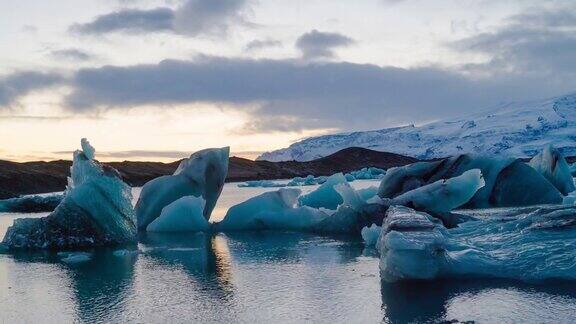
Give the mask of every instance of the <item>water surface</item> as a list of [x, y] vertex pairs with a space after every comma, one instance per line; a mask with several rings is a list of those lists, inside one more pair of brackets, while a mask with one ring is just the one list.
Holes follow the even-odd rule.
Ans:
[[[61, 256], [51, 253], [21, 253], [14, 255], [0, 255], [0, 322], [153, 322], [229, 322], [252, 323], [270, 322], [375, 323], [436, 323], [449, 320], [472, 321], [479, 323], [572, 323], [576, 317], [576, 288], [569, 282], [554, 282], [531, 284], [499, 280], [442, 281], [393, 284], [381, 283], [376, 252], [365, 248], [358, 237], [328, 237], [297, 233], [262, 232], [211, 235], [197, 234], [145, 234], [138, 244], [121, 253], [113, 249], [92, 250], [89, 262], [64, 263]], [[221, 219], [228, 207], [271, 188], [237, 188], [235, 184], [227, 184], [214, 214], [215, 219]], [[0, 214], [0, 237], [14, 218], [33, 215]], [[378, 183], [366, 181], [353, 184], [364, 187]]]

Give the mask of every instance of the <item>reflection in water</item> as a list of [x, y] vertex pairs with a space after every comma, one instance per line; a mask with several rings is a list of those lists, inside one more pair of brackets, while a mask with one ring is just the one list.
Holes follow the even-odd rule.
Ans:
[[541, 322], [563, 322], [558, 319], [568, 319], [576, 317], [576, 306], [573, 302], [576, 298], [576, 290], [570, 283], [562, 282], [548, 282], [537, 285], [508, 280], [490, 279], [481, 281], [477, 280], [457, 280], [415, 281], [399, 283], [393, 283], [381, 282], [382, 307], [384, 314], [384, 318], [394, 323], [435, 323], [456, 320], [462, 322], [470, 321], [483, 322], [513, 323], [518, 322], [532, 323]]

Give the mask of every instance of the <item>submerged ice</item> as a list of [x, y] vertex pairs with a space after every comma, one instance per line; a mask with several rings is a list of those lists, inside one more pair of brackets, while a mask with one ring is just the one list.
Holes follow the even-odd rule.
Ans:
[[83, 150], [74, 152], [73, 164], [71, 168], [71, 176], [68, 180], [68, 184], [63, 200], [50, 215], [40, 218], [24, 218], [16, 219], [11, 227], [7, 231], [2, 243], [10, 248], [44, 248], [55, 249], [76, 248], [111, 245], [136, 241], [136, 232], [134, 212], [131, 203], [131, 188], [122, 181], [117, 171], [94, 160], [94, 150], [87, 140], [83, 139], [82, 144]]
[[160, 216], [164, 208], [179, 199], [186, 196], [201, 197], [205, 202], [203, 213], [204, 218], [208, 220], [222, 190], [228, 170], [229, 147], [215, 149], [205, 149], [192, 154], [189, 158], [182, 161], [173, 175], [159, 177], [150, 181], [143, 186], [140, 196], [136, 205], [136, 213], [138, 224], [138, 229], [145, 230], [154, 220]]
[[490, 277], [507, 278], [531, 281], [550, 279], [576, 280], [576, 207], [562, 206], [555, 206], [539, 208], [528, 208], [522, 211], [513, 211], [500, 217], [489, 218], [464, 223], [454, 229], [446, 229], [440, 222], [430, 215], [401, 206], [390, 207], [382, 229], [381, 236], [377, 244], [381, 255], [380, 266], [382, 277], [388, 281], [461, 277]]

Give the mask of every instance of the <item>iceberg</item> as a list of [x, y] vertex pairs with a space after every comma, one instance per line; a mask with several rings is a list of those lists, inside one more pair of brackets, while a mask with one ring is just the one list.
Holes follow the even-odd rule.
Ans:
[[576, 162], [575, 162], [571, 164], [569, 168], [570, 172], [572, 176], [572, 177], [576, 177]]
[[312, 229], [314, 225], [327, 217], [327, 214], [317, 209], [305, 206], [301, 207], [295, 207], [298, 197], [301, 192], [299, 189], [291, 188], [283, 188], [276, 191], [266, 192], [230, 208], [222, 221], [214, 225], [217, 231], [262, 230], [269, 229], [307, 231]]
[[334, 210], [343, 202], [342, 196], [336, 191], [335, 187], [340, 184], [342, 184], [349, 187], [350, 186], [342, 173], [338, 173], [331, 176], [319, 187], [315, 190], [305, 195], [301, 196], [298, 200], [301, 206], [307, 206], [315, 208], [324, 208]]
[[350, 176], [350, 181], [359, 180], [365, 180], [380, 179], [385, 175], [386, 171], [382, 169], [374, 167], [366, 167], [368, 168], [363, 168], [359, 170], [352, 171], [348, 173], [345, 174], [347, 180]]
[[136, 238], [135, 218], [131, 202], [131, 188], [122, 181], [117, 171], [92, 159], [94, 155], [94, 150], [87, 140], [83, 139], [82, 144], [86, 152], [78, 150], [74, 152], [73, 164], [71, 168], [71, 176], [62, 201], [50, 215], [40, 218], [24, 218], [16, 219], [13, 225], [9, 227], [3, 240], [2, 244], [11, 249], [68, 249], [115, 245], [134, 242]]
[[61, 194], [54, 194], [52, 195], [34, 195], [0, 200], [0, 212], [23, 213], [52, 212], [62, 201], [65, 195]]
[[413, 207], [417, 210], [438, 213], [448, 212], [467, 203], [485, 183], [482, 176], [482, 172], [478, 169], [473, 169], [465, 172], [459, 176], [444, 180], [443, 179], [407, 192], [393, 199], [391, 203], [395, 204]]
[[519, 160], [507, 158], [501, 158], [479, 157], [467, 154], [463, 154], [438, 161], [430, 162], [419, 162], [399, 168], [393, 168], [388, 171], [382, 180], [378, 193], [379, 197], [392, 199], [409, 191], [440, 180], [453, 178], [461, 175], [465, 172], [474, 169], [480, 169], [485, 183], [463, 207], [468, 208], [506, 207], [517, 206], [524, 206], [540, 204], [557, 204], [562, 202], [562, 195], [547, 179], [527, 164]]
[[183, 232], [206, 231], [210, 230], [210, 225], [204, 216], [203, 213], [205, 206], [205, 201], [200, 197], [186, 196], [181, 198], [180, 198], [162, 209], [160, 216], [153, 221], [147, 226], [146, 231], [151, 232]]
[[373, 224], [369, 227], [366, 226], [362, 228], [361, 233], [362, 238], [366, 246], [370, 246], [375, 247], [379, 238], [381, 233], [382, 227], [375, 224]]
[[441, 163], [439, 160], [434, 162], [418, 162], [401, 167], [390, 168], [383, 177], [378, 192], [378, 196], [382, 198], [392, 198], [403, 193], [419, 187], [425, 183], [425, 179], [429, 178]]
[[150, 223], [160, 216], [162, 209], [180, 198], [187, 196], [202, 197], [206, 203], [203, 212], [204, 218], [208, 220], [222, 190], [228, 170], [229, 147], [202, 150], [192, 154], [189, 158], [182, 161], [173, 175], [159, 177], [150, 181], [143, 186], [140, 196], [136, 205], [136, 213], [138, 229], [145, 230]]
[[288, 185], [279, 183], [269, 180], [255, 180], [253, 181], [247, 181], [238, 185], [238, 187], [261, 187], [266, 188], [281, 187], [285, 187]]
[[555, 206], [540, 208], [510, 209], [507, 214], [499, 213], [500, 217], [493, 217], [464, 223], [453, 229], [447, 229], [438, 221], [426, 213], [418, 212], [404, 206], [393, 206], [388, 211], [377, 246], [380, 253], [380, 268], [383, 280], [394, 281], [420, 279], [486, 277], [515, 279], [526, 281], [537, 281], [553, 279], [576, 280], [576, 206]]
[[551, 145], [548, 145], [537, 155], [530, 160], [530, 166], [540, 173], [549, 181], [564, 195], [576, 190], [571, 173], [570, 167], [560, 152]]

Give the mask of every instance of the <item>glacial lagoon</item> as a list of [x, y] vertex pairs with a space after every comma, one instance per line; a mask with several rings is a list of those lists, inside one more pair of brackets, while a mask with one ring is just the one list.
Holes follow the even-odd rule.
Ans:
[[[571, 282], [522, 283], [517, 281], [480, 279], [468, 280], [437, 280], [429, 282], [386, 283], [380, 280], [377, 251], [365, 247], [360, 237], [324, 236], [298, 233], [261, 232], [257, 233], [199, 234], [144, 234], [137, 245], [120, 249], [100, 249], [81, 254], [39, 252], [35, 253], [0, 254], [0, 311], [5, 322], [229, 322], [252, 323], [268, 322], [389, 323], [436, 323], [446, 321], [505, 323], [533, 323], [550, 322], [571, 323], [576, 316], [576, 286]], [[220, 220], [229, 207], [273, 188], [239, 188], [235, 182], [225, 186], [211, 219]], [[34, 217], [30, 214], [4, 214], [0, 215], [0, 237], [16, 217]], [[379, 181], [362, 180], [351, 183], [356, 189], [377, 186]], [[138, 198], [139, 188], [134, 188], [134, 197]], [[303, 187], [304, 193], [316, 187]], [[40, 218], [48, 213], [33, 214]]]

